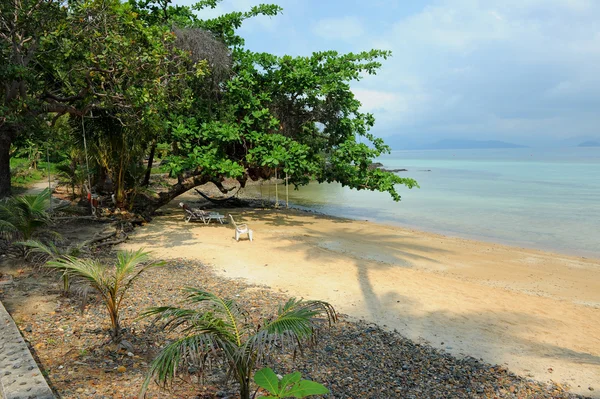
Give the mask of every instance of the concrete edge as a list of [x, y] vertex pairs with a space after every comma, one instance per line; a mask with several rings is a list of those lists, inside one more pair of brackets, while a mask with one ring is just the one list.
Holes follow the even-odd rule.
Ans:
[[0, 399], [56, 399], [53, 393], [30, 352], [28, 347], [12, 318], [0, 301]]

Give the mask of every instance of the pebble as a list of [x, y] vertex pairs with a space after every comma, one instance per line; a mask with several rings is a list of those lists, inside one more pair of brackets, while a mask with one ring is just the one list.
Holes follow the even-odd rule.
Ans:
[[[177, 304], [184, 296], [179, 288], [187, 286], [199, 287], [224, 297], [234, 297], [245, 308], [250, 310], [249, 319], [257, 322], [274, 314], [278, 305], [287, 300], [285, 293], [277, 293], [260, 286], [251, 286], [240, 280], [229, 280], [215, 275], [210, 267], [183, 259], [174, 259], [168, 267], [153, 269], [144, 276], [143, 283], [135, 285], [124, 300], [121, 317], [125, 339], [117, 350], [106, 347], [107, 316], [100, 302], [91, 301], [85, 317], [80, 316], [80, 298], [61, 299], [58, 311], [32, 316], [30, 342], [45, 343], [36, 350], [43, 366], [49, 370], [55, 370], [57, 359], [62, 363], [57, 370], [66, 368], [74, 374], [67, 376], [65, 371], [52, 371], [48, 379], [63, 398], [85, 397], [96, 398], [136, 397], [149, 365], [159, 349], [177, 336], [167, 334], [160, 327], [152, 327], [147, 320], [137, 321], [139, 311], [148, 307]], [[515, 375], [504, 367], [489, 364], [471, 357], [459, 359], [442, 350], [406, 339], [397, 333], [388, 332], [376, 325], [363, 322], [351, 322], [343, 318], [330, 328], [320, 328], [316, 345], [305, 347], [294, 361], [293, 353], [276, 350], [268, 359], [268, 366], [281, 376], [298, 370], [304, 378], [322, 383], [332, 391], [327, 399], [415, 399], [434, 398], [457, 399], [493, 398], [506, 399], [567, 399], [584, 398], [568, 392], [568, 388], [553, 383], [545, 384]], [[215, 367], [205, 376], [206, 384], [182, 384], [173, 391], [158, 392], [157, 386], [149, 397], [176, 398], [236, 398], [235, 384], [223, 385], [224, 370]], [[70, 325], [69, 336], [56, 327]], [[83, 380], [88, 391], [80, 392]]]

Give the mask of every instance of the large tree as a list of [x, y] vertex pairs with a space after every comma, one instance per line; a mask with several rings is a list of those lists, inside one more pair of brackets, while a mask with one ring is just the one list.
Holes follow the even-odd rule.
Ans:
[[[321, 182], [338, 182], [356, 189], [388, 191], [395, 201], [400, 199], [395, 185], [416, 186], [416, 181], [370, 167], [373, 159], [390, 150], [384, 143], [369, 132], [374, 123], [374, 116], [360, 111], [360, 105], [349, 85], [365, 74], [374, 74], [381, 65], [380, 60], [390, 56], [388, 52], [374, 50], [357, 54], [339, 54], [333, 51], [316, 53], [308, 57], [279, 57], [244, 49], [244, 40], [234, 32], [245, 19], [260, 14], [273, 15], [281, 12], [278, 6], [260, 5], [246, 13], [236, 12], [209, 20], [201, 20], [178, 8], [170, 7], [167, 0], [159, 3], [144, 3], [141, 12], [145, 17], [183, 24], [187, 30], [201, 29], [211, 33], [231, 48], [232, 65], [229, 74], [219, 74], [216, 85], [210, 74], [191, 84], [193, 93], [191, 110], [185, 114], [171, 115], [169, 139], [173, 149], [168, 158], [169, 167], [178, 180], [175, 185], [153, 197], [143, 199], [145, 210], [150, 212], [195, 186], [211, 182], [225, 192], [222, 182], [227, 178], [237, 179], [242, 187], [249, 181], [287, 175], [291, 184], [302, 185], [314, 180]], [[195, 6], [196, 11], [219, 1], [202, 1]], [[169, 12], [176, 16], [169, 20]]]
[[45, 112], [47, 105], [41, 100], [45, 89], [37, 64], [41, 42], [48, 28], [50, 22], [57, 22], [64, 18], [64, 12], [56, 1], [48, 0], [1, 0], [0, 5], [0, 199], [11, 194], [10, 175], [10, 148], [13, 141], [23, 134], [35, 128], [36, 123], [41, 120], [37, 117]]

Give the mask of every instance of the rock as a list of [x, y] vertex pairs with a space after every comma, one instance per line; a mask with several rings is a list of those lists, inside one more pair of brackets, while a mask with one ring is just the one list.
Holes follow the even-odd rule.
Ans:
[[405, 172], [409, 170], [403, 168], [399, 169], [392, 169], [378, 168], [381, 170], [387, 172], [395, 173], [400, 172]]
[[120, 366], [117, 368], [117, 372], [120, 373], [124, 373], [126, 371], [126, 367], [124, 366]]
[[384, 166], [383, 164], [378, 162], [373, 162], [375, 163], [372, 163], [368, 166], [369, 170], [377, 169], [378, 168], [382, 168]]
[[133, 352], [134, 350], [134, 349], [133, 345], [129, 342], [125, 340], [122, 340], [118, 345], [118, 350], [120, 350], [128, 352]]

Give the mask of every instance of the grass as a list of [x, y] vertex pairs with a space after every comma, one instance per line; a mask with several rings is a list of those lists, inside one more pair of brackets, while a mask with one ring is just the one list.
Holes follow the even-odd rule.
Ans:
[[[169, 169], [167, 165], [161, 165], [159, 164], [163, 161], [160, 159], [154, 159], [153, 165], [154, 163], [154, 165], [151, 170], [151, 174], [164, 174], [169, 172]], [[160, 165], [161, 166], [156, 166], [156, 165]]]
[[40, 161], [38, 164], [37, 170], [29, 168], [29, 160], [26, 158], [16, 158], [12, 157], [10, 161], [11, 173], [11, 185], [16, 195], [24, 191], [33, 183], [47, 179], [48, 164], [52, 175], [56, 174], [56, 164], [51, 162], [49, 163]]

